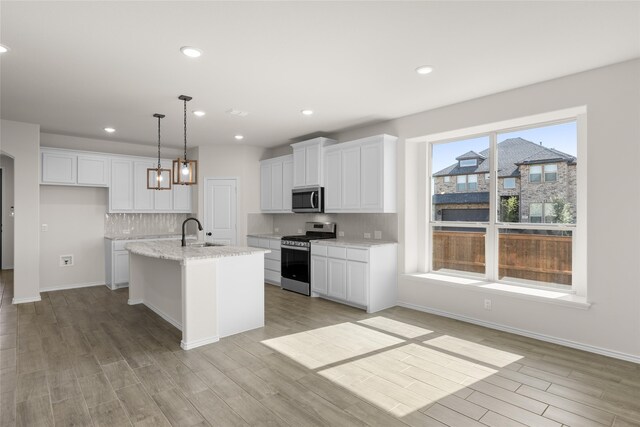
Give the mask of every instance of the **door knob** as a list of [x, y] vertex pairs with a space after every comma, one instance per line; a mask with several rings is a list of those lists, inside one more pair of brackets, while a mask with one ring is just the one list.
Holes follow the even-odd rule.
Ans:
[[208, 236], [212, 236], [212, 232], [207, 232], [206, 235]]

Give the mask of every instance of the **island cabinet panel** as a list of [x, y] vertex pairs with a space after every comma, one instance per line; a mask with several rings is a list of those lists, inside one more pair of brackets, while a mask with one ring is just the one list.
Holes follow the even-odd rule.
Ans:
[[338, 245], [326, 243], [311, 243], [311, 284], [312, 296], [327, 298], [365, 309], [371, 313], [397, 305], [397, 243], [389, 243], [367, 246], [354, 246]]
[[325, 200], [325, 213], [349, 212], [360, 213], [396, 213], [396, 142], [397, 138], [389, 135], [379, 135], [338, 144], [324, 149]]
[[292, 201], [293, 175], [293, 156], [289, 155], [261, 161], [260, 166], [260, 201], [261, 211], [267, 213], [290, 213]]

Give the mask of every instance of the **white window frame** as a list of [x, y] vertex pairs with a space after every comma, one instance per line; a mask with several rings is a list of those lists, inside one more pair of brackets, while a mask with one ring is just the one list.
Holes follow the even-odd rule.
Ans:
[[[540, 183], [544, 182], [544, 173], [543, 166], [540, 164], [531, 164], [533, 165], [529, 165], [529, 182], [532, 183]], [[540, 175], [540, 179], [536, 181], [532, 180], [531, 177], [533, 175]], [[532, 173], [533, 168], [539, 168], [540, 172], [538, 173]]]
[[[433, 227], [442, 227], [453, 226], [485, 229], [490, 238], [486, 238], [485, 261], [487, 266], [485, 277], [486, 282], [513, 284], [518, 286], [548, 289], [558, 287], [564, 291], [586, 298], [588, 285], [587, 274], [587, 175], [588, 156], [587, 147], [587, 114], [586, 105], [573, 108], [481, 125], [414, 138], [408, 142], [425, 143], [424, 153], [426, 162], [425, 175], [431, 179], [431, 162], [434, 144], [490, 135], [490, 152], [495, 154], [497, 145], [497, 134], [552, 125], [573, 121], [577, 122], [577, 180], [576, 209], [578, 213], [575, 224], [547, 224], [501, 223], [497, 221], [497, 164], [494, 156], [490, 156], [490, 187], [492, 194], [490, 198], [490, 223], [454, 222], [433, 221], [430, 185], [421, 188], [427, 191], [419, 197], [424, 199], [423, 219], [425, 226], [420, 236], [420, 252], [424, 257], [424, 263], [420, 263], [423, 272], [441, 274], [432, 270], [431, 238]], [[572, 232], [572, 286], [543, 284], [538, 286], [499, 280], [497, 260], [499, 229], [519, 229], [564, 230]], [[453, 276], [477, 278], [457, 271]]]
[[[545, 164], [543, 167], [543, 178], [544, 182], [557, 182], [558, 168], [558, 164], [556, 163], [552, 163], [550, 164]], [[554, 173], [555, 175], [555, 179], [553, 180], [547, 180], [547, 173]], [[551, 167], [555, 168], [555, 171], [551, 172], [547, 172], [547, 167], [551, 168]]]
[[[467, 183], [467, 175], [457, 175], [456, 178], [456, 192], [466, 191], [468, 190]], [[457, 187], [462, 184], [463, 186], [464, 184], [464, 188], [465, 189], [461, 190]], [[459, 182], [461, 181], [460, 178], [464, 178], [464, 182]]]
[[[478, 163], [477, 159], [464, 159], [459, 161], [459, 167], [473, 167], [478, 165]], [[464, 163], [469, 163], [467, 164], [462, 164]]]
[[[507, 177], [503, 178], [503, 188], [506, 189], [516, 189], [517, 187], [516, 178], [514, 177]], [[513, 186], [506, 186], [507, 180], [509, 180], [509, 182], [513, 182]]]
[[[469, 174], [471, 175], [467, 175], [467, 191], [472, 191], [477, 191], [478, 187], [478, 175], [476, 174]], [[470, 189], [471, 184], [475, 184], [475, 188], [472, 190]]]

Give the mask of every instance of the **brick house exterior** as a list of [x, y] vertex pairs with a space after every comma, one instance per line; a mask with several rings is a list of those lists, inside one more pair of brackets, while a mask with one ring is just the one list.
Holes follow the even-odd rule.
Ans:
[[[576, 170], [577, 160], [574, 156], [519, 138], [510, 138], [497, 144], [498, 158], [498, 186], [497, 191], [500, 201], [515, 196], [519, 203], [519, 222], [558, 222], [552, 213], [558, 200], [565, 202], [571, 216], [575, 221], [576, 195]], [[457, 163], [433, 174], [434, 186], [433, 202], [434, 206], [434, 219], [439, 220], [487, 221], [489, 217], [489, 170], [488, 149], [478, 153], [471, 151], [456, 158]], [[501, 202], [497, 208], [502, 209]]]

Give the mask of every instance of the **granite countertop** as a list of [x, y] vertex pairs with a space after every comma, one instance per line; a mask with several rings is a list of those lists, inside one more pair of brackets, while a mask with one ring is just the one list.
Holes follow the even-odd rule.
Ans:
[[[181, 233], [166, 233], [162, 234], [105, 234], [104, 238], [110, 240], [138, 240], [151, 239], [174, 238], [179, 238], [183, 237]], [[195, 235], [187, 235], [186, 237], [189, 239], [193, 239], [198, 237]]]
[[166, 240], [162, 241], [140, 242], [134, 242], [127, 244], [125, 248], [131, 253], [149, 257], [176, 261], [180, 261], [202, 259], [209, 259], [248, 255], [256, 253], [266, 253], [271, 252], [268, 250], [255, 248], [232, 246], [222, 246], [200, 247], [188, 246], [182, 247], [180, 241], [174, 240]]
[[345, 246], [370, 247], [381, 246], [386, 245], [397, 244], [397, 242], [381, 240], [376, 240], [366, 239], [362, 240], [356, 239], [349, 239], [340, 238], [336, 239], [330, 239], [312, 240], [311, 243], [323, 245], [328, 246]]
[[280, 239], [284, 236], [283, 235], [270, 233], [262, 233], [260, 234], [248, 234], [247, 237], [265, 238], [270, 239]]

